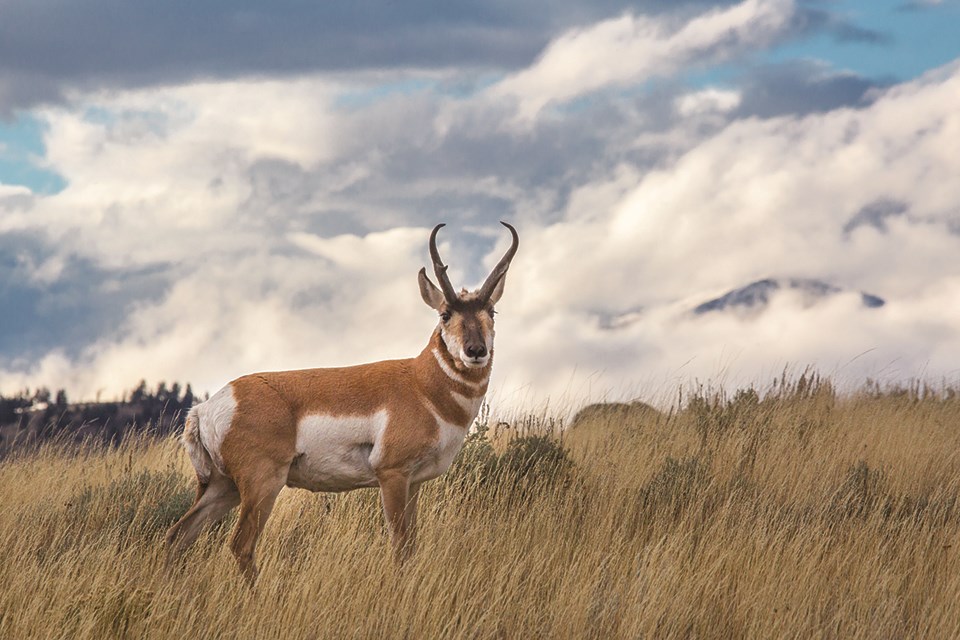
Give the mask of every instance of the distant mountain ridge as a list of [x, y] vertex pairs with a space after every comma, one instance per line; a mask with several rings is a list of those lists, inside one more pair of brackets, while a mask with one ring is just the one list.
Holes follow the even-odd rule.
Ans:
[[[845, 289], [818, 279], [800, 278], [784, 278], [780, 279], [766, 278], [729, 291], [719, 297], [703, 302], [693, 309], [694, 314], [701, 315], [717, 311], [724, 311], [734, 309], [760, 309], [768, 305], [772, 296], [780, 290], [789, 290], [801, 293], [807, 306], [811, 306], [828, 297], [845, 291]], [[878, 308], [884, 306], [887, 302], [878, 296], [860, 291], [861, 301], [865, 308]]]

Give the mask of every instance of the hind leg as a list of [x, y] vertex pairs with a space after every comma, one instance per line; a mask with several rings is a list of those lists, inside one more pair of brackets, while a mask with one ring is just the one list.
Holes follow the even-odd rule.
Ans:
[[259, 473], [252, 474], [248, 479], [239, 481], [241, 511], [231, 542], [231, 549], [237, 560], [241, 571], [251, 587], [256, 580], [258, 572], [255, 559], [256, 544], [270, 515], [278, 495], [285, 484], [289, 469], [288, 465], [284, 467], [270, 467], [262, 469]]
[[217, 522], [240, 503], [240, 495], [235, 483], [225, 476], [215, 473], [206, 487], [201, 486], [198, 490], [198, 495], [194, 504], [181, 519], [168, 530], [166, 537], [168, 552], [168, 563], [177, 558], [194, 543], [205, 525]]

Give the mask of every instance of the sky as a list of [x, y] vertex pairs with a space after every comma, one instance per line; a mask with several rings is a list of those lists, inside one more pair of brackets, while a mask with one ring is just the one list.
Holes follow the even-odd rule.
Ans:
[[[427, 239], [433, 224], [446, 222], [439, 243], [455, 286], [477, 287], [508, 245], [509, 236], [496, 221], [512, 221], [522, 240], [498, 308], [492, 405], [503, 410], [574, 406], [589, 400], [638, 398], [664, 405], [685, 385], [766, 385], [785, 369], [798, 375], [810, 366], [846, 385], [923, 379], [935, 384], [960, 384], [960, 3], [954, 0], [520, 1], [378, 3], [53, 1], [1, 0], [0, 5], [0, 394], [45, 385], [79, 399], [119, 397], [138, 382], [179, 381], [211, 393], [234, 377], [259, 370], [335, 366], [417, 355], [437, 322], [419, 296], [415, 273], [428, 262]], [[716, 305], [708, 314], [694, 311], [709, 300], [746, 300], [764, 280], [776, 283], [759, 304]]]

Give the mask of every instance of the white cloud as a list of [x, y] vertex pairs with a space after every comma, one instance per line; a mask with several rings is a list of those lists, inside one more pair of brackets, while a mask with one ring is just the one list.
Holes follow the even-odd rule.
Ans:
[[688, 117], [716, 112], [727, 112], [739, 106], [741, 102], [741, 96], [738, 91], [709, 88], [684, 95], [676, 99], [676, 107], [679, 114], [684, 117]]
[[[724, 373], [748, 380], [787, 364], [817, 364], [850, 377], [960, 376], [960, 304], [958, 300], [960, 234], [950, 232], [960, 220], [960, 185], [952, 177], [960, 173], [960, 158], [952, 151], [960, 141], [960, 64], [956, 64], [892, 89], [865, 110], [843, 110], [802, 118], [739, 121], [696, 146], [671, 166], [650, 173], [610, 205], [608, 216], [583, 219], [581, 211], [569, 211], [568, 220], [527, 238], [523, 262], [511, 284], [520, 286], [518, 319], [502, 331], [504, 368], [533, 370], [533, 379], [552, 379], [551, 389], [566, 381], [573, 364], [598, 387], [618, 388], [622, 381], [652, 374], [663, 382], [673, 376], [709, 377]], [[720, 314], [694, 318], [688, 313], [694, 306], [729, 289], [766, 276], [809, 276], [877, 294], [889, 300], [883, 309], [861, 308], [858, 294], [839, 296], [805, 311], [803, 302], [782, 294], [761, 318], [748, 321]], [[908, 214], [889, 221], [887, 232], [861, 226], [845, 238], [842, 226], [862, 207], [883, 197], [910, 203]], [[602, 313], [627, 314], [635, 322], [616, 331], [601, 329]], [[565, 346], [556, 353], [557, 360], [545, 359], [546, 344]], [[548, 337], [530, 343], [528, 322]]]
[[548, 104], [565, 102], [601, 89], [634, 85], [654, 77], [666, 76], [697, 62], [717, 62], [767, 45], [785, 33], [795, 12], [793, 0], [745, 0], [731, 7], [714, 9], [687, 21], [680, 21], [674, 17], [654, 18], [629, 14], [566, 33], [552, 42], [534, 65], [507, 78], [489, 89], [491, 99], [517, 99], [520, 116], [525, 119], [533, 118]]
[[1, 199], [13, 196], [28, 196], [32, 194], [32, 191], [27, 187], [20, 185], [13, 185], [0, 183], [0, 199]]
[[251, 195], [247, 173], [255, 161], [267, 158], [309, 167], [334, 157], [338, 144], [337, 117], [331, 102], [337, 85], [317, 81], [299, 80], [286, 82], [262, 81], [191, 85], [126, 93], [79, 96], [70, 107], [43, 110], [39, 115], [47, 123], [45, 165], [68, 179], [67, 189], [44, 199], [43, 207], [8, 215], [4, 225], [8, 229], [44, 226], [74, 252], [110, 266], [123, 267], [179, 259], [184, 245], [192, 245], [198, 251], [230, 244], [243, 247], [254, 239], [220, 232], [228, 224], [237, 232], [269, 223], [261, 212], [254, 212], [251, 220], [237, 220], [237, 211]]
[[[495, 218], [512, 219], [522, 239], [499, 310], [494, 390], [500, 406], [581, 395], [629, 395], [670, 390], [680, 380], [721, 375], [734, 382], [771, 378], [785, 365], [815, 364], [844, 376], [959, 375], [960, 354], [960, 182], [960, 63], [876, 95], [869, 106], [798, 117], [728, 120], [742, 98], [736, 91], [710, 89], [664, 101], [665, 124], [648, 125], [650, 114], [627, 109], [580, 120], [568, 113], [519, 133], [503, 131], [509, 113], [485, 95], [456, 99], [413, 93], [351, 112], [336, 105], [342, 85], [325, 78], [195, 85], [126, 93], [77, 96], [69, 107], [47, 110], [46, 161], [70, 186], [52, 197], [9, 192], [32, 203], [6, 207], [0, 189], [0, 229], [43, 233], [55, 253], [32, 266], [37, 283], [54, 283], [73, 255], [118, 272], [156, 266], [170, 279], [165, 293], [128, 310], [126, 320], [74, 355], [55, 348], [31, 365], [0, 371], [0, 391], [42, 384], [67, 387], [73, 398], [118, 394], [141, 378], [188, 381], [210, 392], [236, 375], [266, 369], [340, 365], [417, 354], [436, 322], [417, 294], [416, 271], [425, 264], [429, 223], [446, 220], [441, 247], [457, 285], [496, 263], [507, 241]], [[707, 55], [724, 57], [776, 38], [793, 12], [792, 3], [750, 1], [675, 25], [628, 16], [569, 34], [554, 43], [532, 67], [490, 90], [515, 96], [528, 112], [608, 86], [628, 85]], [[809, 308], [786, 292], [757, 318], [688, 314], [700, 302], [767, 275], [820, 278], [849, 290]], [[545, 177], [532, 188], [515, 175], [514, 155], [587, 122], [600, 140], [584, 159], [558, 143], [540, 149]], [[882, 199], [904, 203], [904, 213], [885, 220], [886, 231], [866, 224], [844, 231], [858, 211]], [[860, 306], [858, 289], [882, 296], [889, 304], [877, 310]], [[348, 228], [341, 210], [377, 222], [359, 230]], [[460, 203], [484, 198], [495, 201], [481, 216]]]

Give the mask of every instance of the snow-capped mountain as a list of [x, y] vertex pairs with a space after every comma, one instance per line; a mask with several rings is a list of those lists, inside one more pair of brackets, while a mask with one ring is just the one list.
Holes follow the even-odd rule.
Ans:
[[[708, 313], [735, 309], [760, 311], [765, 307], [776, 292], [784, 290], [794, 291], [800, 294], [805, 306], [813, 306], [825, 298], [846, 291], [842, 288], [818, 279], [792, 278], [775, 279], [767, 278], [729, 291], [721, 296], [702, 303], [693, 309], [693, 314], [702, 315]], [[873, 294], [860, 292], [862, 304], [870, 309], [884, 306], [885, 300]]]

